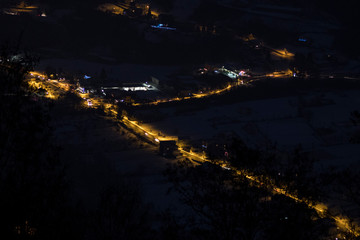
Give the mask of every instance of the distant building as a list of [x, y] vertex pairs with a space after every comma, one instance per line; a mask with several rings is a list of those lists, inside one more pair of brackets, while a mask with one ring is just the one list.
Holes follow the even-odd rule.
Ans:
[[3, 9], [3, 13], [10, 15], [22, 15], [26, 14], [35, 16], [39, 16], [46, 17], [46, 15], [44, 11], [38, 6], [33, 5], [29, 5], [23, 1], [18, 4], [18, 5], [10, 7], [10, 8]]

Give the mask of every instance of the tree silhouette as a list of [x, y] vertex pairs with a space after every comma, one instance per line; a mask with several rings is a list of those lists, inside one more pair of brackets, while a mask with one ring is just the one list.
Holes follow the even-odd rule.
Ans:
[[360, 112], [356, 110], [352, 112], [351, 111], [351, 115], [350, 119], [354, 126], [356, 126], [360, 125]]
[[40, 103], [32, 98], [26, 82], [26, 75], [34, 67], [34, 58], [27, 54], [19, 51], [15, 48], [3, 47], [0, 56], [0, 83], [1, 87], [0, 94], [0, 193], [0, 220], [1, 236], [5, 239], [13, 239], [14, 237], [25, 238], [32, 236], [37, 239], [56, 239], [71, 231], [69, 225], [64, 232], [65, 216], [62, 214], [66, 208], [64, 195], [66, 187], [64, 179], [64, 167], [58, 157], [58, 148], [51, 143], [51, 129], [49, 125], [49, 117], [46, 113], [46, 102]]
[[111, 185], [105, 188], [101, 194], [98, 208], [96, 212], [94, 221], [95, 229], [95, 233], [98, 239], [150, 239], [152, 231], [149, 222], [149, 207], [143, 203], [141, 195], [136, 185], [127, 183], [122, 179], [120, 183]]
[[[351, 112], [351, 115], [350, 120], [354, 126], [354, 127], [358, 127], [360, 124], [360, 115], [359, 111], [355, 110], [356, 111]], [[360, 133], [359, 129], [355, 129], [355, 130], [352, 134], [349, 140], [349, 142], [355, 144], [359, 144], [360, 142]]]
[[274, 194], [256, 186], [245, 177], [237, 175], [233, 171], [225, 170], [216, 164], [208, 163], [196, 166], [189, 162], [179, 162], [167, 169], [166, 175], [173, 184], [173, 188], [178, 192], [183, 203], [184, 203], [192, 209], [194, 215], [188, 218], [193, 220], [191, 231], [193, 237], [203, 239], [321, 239], [321, 237], [329, 236], [329, 230], [334, 224], [328, 219], [320, 219], [316, 212], [308, 207], [304, 204], [296, 202], [281, 195]]

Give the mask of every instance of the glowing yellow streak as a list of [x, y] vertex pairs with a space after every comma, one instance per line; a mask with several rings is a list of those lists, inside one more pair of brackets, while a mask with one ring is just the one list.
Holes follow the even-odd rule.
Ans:
[[180, 98], [178, 97], [167, 99], [157, 100], [152, 102], [144, 103], [135, 103], [131, 104], [134, 106], [151, 105], [157, 105], [161, 103], [165, 103], [172, 102], [181, 101], [191, 99], [197, 99], [207, 97], [214, 95], [218, 95], [223, 93], [231, 89], [232, 88], [239, 86], [239, 83], [234, 83], [236, 84], [230, 84], [224, 88], [207, 92], [202, 93], [198, 93], [191, 95], [193, 96], [188, 96]]
[[196, 158], [200, 159], [200, 160], [205, 162], [206, 161], [206, 157], [203, 155], [198, 154], [191, 151], [187, 151], [180, 147], [177, 149], [182, 153], [193, 157]]
[[274, 71], [276, 72], [266, 74], [267, 77], [282, 78], [286, 77], [290, 77], [293, 76], [293, 72], [289, 69], [282, 71]]
[[159, 141], [165, 141], [176, 140], [175, 138], [171, 137], [164, 137], [162, 136], [160, 137], [153, 133], [151, 129], [147, 129], [144, 127], [140, 125], [135, 121], [129, 120], [125, 115], [123, 118], [124, 121], [129, 123], [142, 131], [146, 133], [145, 134], [149, 135], [155, 139], [153, 140], [157, 143], [159, 143]]
[[160, 14], [158, 12], [151, 10], [151, 15], [152, 15], [156, 17], [158, 17]]
[[277, 56], [282, 58], [286, 58], [290, 59], [294, 57], [296, 55], [293, 53], [289, 52], [285, 49], [276, 49], [272, 51], [272, 55], [273, 54]]
[[159, 140], [156, 135], [150, 132], [150, 130], [146, 129], [138, 124], [134, 121], [129, 120], [126, 116], [123, 119], [137, 128], [143, 131], [148, 135], [149, 135], [154, 138], [155, 142], [157, 142], [158, 144]]

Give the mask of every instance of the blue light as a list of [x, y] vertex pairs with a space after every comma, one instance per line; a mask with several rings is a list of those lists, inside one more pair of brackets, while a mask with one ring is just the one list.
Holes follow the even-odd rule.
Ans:
[[151, 25], [152, 28], [162, 29], [169, 30], [176, 30], [176, 28], [173, 28], [164, 26], [164, 24], [160, 24], [156, 25]]
[[299, 38], [298, 41], [305, 42], [307, 42], [307, 39], [303, 38]]
[[90, 76], [85, 75], [84, 78], [85, 79], [90, 79], [92, 77]]

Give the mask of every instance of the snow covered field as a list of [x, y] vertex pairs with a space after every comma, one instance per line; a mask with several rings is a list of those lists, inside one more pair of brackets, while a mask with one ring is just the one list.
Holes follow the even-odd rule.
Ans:
[[[221, 133], [235, 133], [249, 145], [258, 148], [264, 147], [266, 143], [276, 143], [280, 149], [289, 150], [299, 145], [308, 151], [312, 151], [326, 165], [330, 164], [345, 167], [359, 160], [360, 147], [356, 144], [350, 144], [349, 140], [355, 128], [350, 121], [350, 112], [360, 109], [360, 91], [322, 92], [313, 92], [303, 96], [258, 100], [238, 103], [225, 106], [214, 106], [198, 111], [192, 111], [178, 114], [175, 110], [167, 119], [150, 124], [166, 135], [187, 136], [194, 140], [205, 140]], [[168, 113], [172, 111], [169, 109], [162, 110]]]
[[57, 102], [51, 112], [55, 138], [57, 143], [61, 148], [60, 157], [65, 163], [67, 167], [66, 174], [71, 189], [74, 203], [79, 203], [83, 206], [90, 209], [96, 208], [101, 193], [106, 187], [116, 184], [121, 179], [125, 179], [131, 186], [139, 187], [145, 202], [151, 204], [153, 209], [161, 211], [170, 208], [177, 208], [177, 196], [166, 194], [169, 186], [163, 173], [168, 163], [175, 161], [175, 159], [166, 159], [159, 156], [157, 147], [149, 145], [140, 141], [132, 134], [121, 129], [112, 122], [98, 116], [93, 112], [88, 112], [85, 110], [76, 110], [61, 102]]

